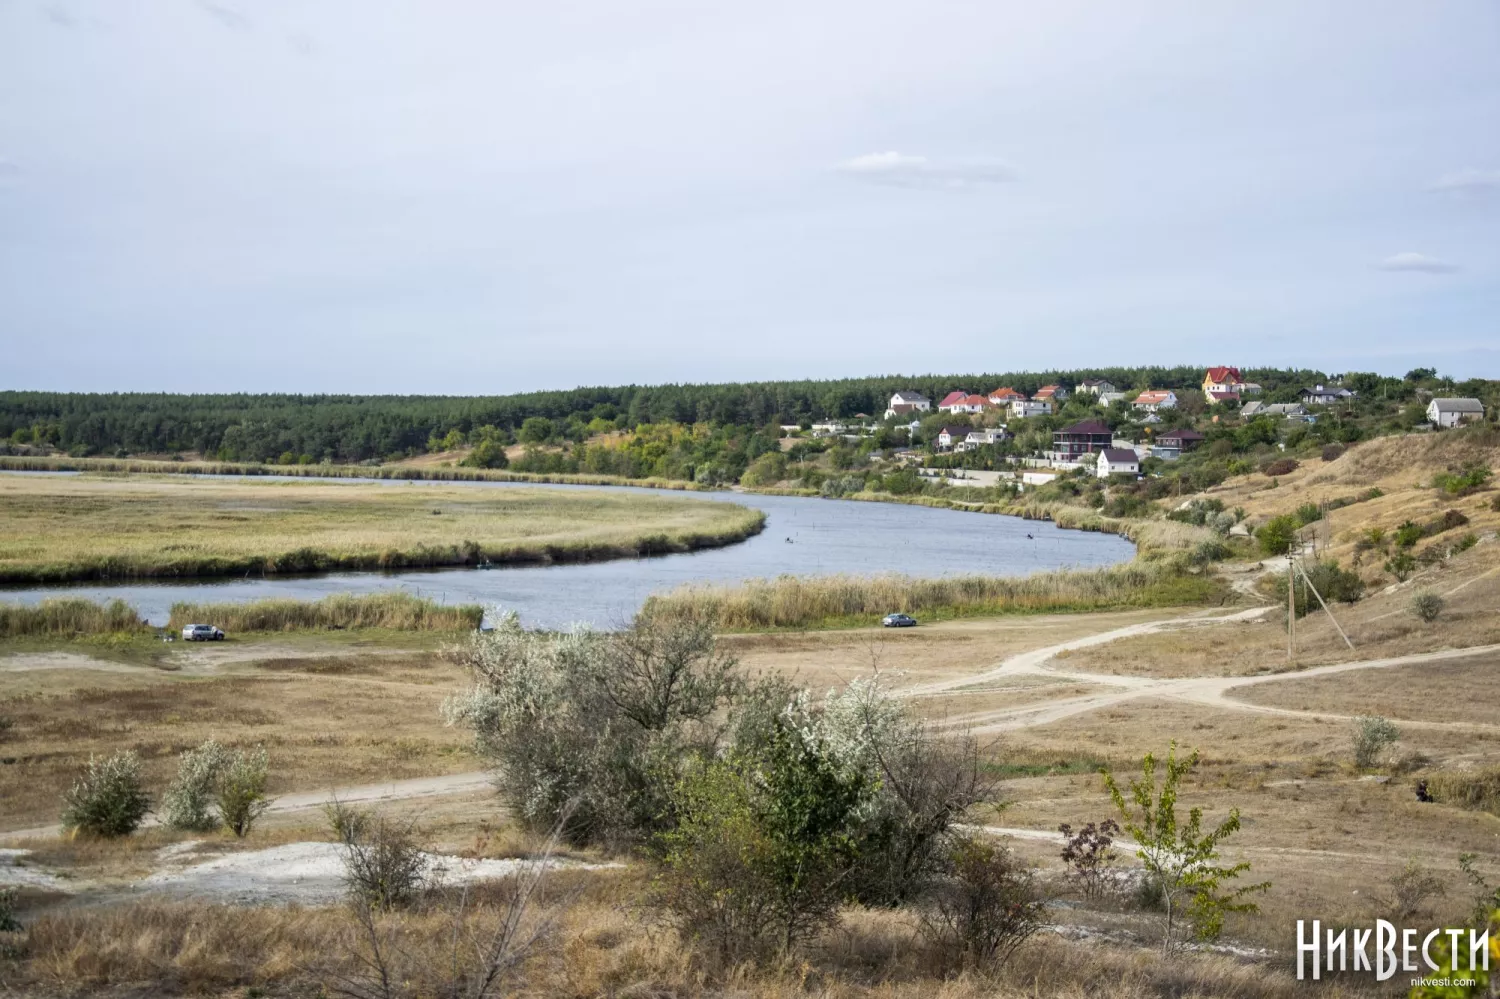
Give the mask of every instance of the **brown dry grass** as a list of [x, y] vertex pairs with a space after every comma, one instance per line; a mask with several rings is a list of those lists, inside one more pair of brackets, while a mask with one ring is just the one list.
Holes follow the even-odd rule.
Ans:
[[1376, 715], [1398, 720], [1500, 726], [1500, 655], [1490, 654], [1462, 660], [1435, 662], [1363, 671], [1357, 678], [1341, 675], [1296, 679], [1232, 689], [1228, 696], [1251, 703], [1295, 710], [1351, 715]]
[[[1492, 611], [1500, 597], [1500, 542], [1485, 541], [1445, 562], [1418, 573], [1402, 585], [1378, 589], [1354, 605], [1332, 604], [1333, 612], [1357, 648], [1351, 652], [1321, 609], [1297, 622], [1297, 667], [1302, 667], [1500, 643], [1500, 616]], [[1229, 624], [1144, 635], [1070, 653], [1060, 663], [1069, 670], [1160, 677], [1249, 675], [1288, 670], [1284, 615], [1274, 608], [1262, 622]], [[1410, 613], [1411, 595], [1424, 588], [1443, 596], [1446, 608], [1436, 624], [1423, 624]]]
[[147, 668], [105, 672], [86, 668], [41, 670], [8, 675], [0, 710], [15, 722], [0, 750], [12, 763], [0, 768], [0, 798], [6, 802], [0, 828], [27, 828], [57, 820], [60, 793], [91, 754], [134, 748], [143, 757], [150, 786], [159, 790], [171, 779], [179, 753], [211, 737], [229, 746], [266, 746], [272, 761], [272, 793], [475, 770], [479, 765], [463, 732], [444, 726], [438, 713], [442, 698], [465, 682], [459, 671], [433, 652], [398, 655], [287, 656], [284, 652], [260, 668], [252, 664], [223, 668], [226, 675], [188, 676]]

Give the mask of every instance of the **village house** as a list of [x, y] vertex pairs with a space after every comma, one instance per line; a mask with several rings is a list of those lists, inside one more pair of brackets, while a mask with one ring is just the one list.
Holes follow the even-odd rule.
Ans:
[[1053, 450], [1059, 460], [1072, 462], [1087, 454], [1100, 451], [1111, 446], [1114, 435], [1108, 426], [1098, 421], [1091, 420], [1077, 423], [1053, 432]]
[[1204, 393], [1206, 401], [1209, 405], [1221, 404], [1232, 401], [1238, 402], [1241, 398], [1240, 393], [1232, 391], [1211, 391]]
[[1332, 387], [1319, 384], [1311, 388], [1305, 388], [1300, 391], [1299, 395], [1304, 402], [1311, 405], [1331, 405], [1354, 398], [1355, 392], [1339, 387]]
[[970, 430], [962, 441], [953, 444], [953, 450], [957, 452], [973, 451], [980, 447], [1002, 442], [1008, 435], [1004, 428], [982, 428]]
[[1052, 401], [1044, 399], [1029, 399], [1022, 398], [1011, 400], [1009, 407], [1011, 415], [1017, 418], [1027, 418], [1040, 415], [1049, 415], [1053, 410]]
[[1140, 393], [1133, 401], [1133, 407], [1138, 410], [1155, 413], [1160, 410], [1174, 408], [1179, 400], [1172, 390], [1148, 390]]
[[1139, 457], [1133, 449], [1109, 447], [1098, 452], [1096, 471], [1097, 477], [1103, 479], [1117, 473], [1138, 474], [1140, 470]]
[[1206, 436], [1193, 430], [1176, 430], [1164, 432], [1157, 440], [1152, 450], [1153, 455], [1168, 460], [1174, 460], [1184, 453], [1194, 450], [1204, 442]]
[[1462, 424], [1482, 420], [1484, 415], [1484, 406], [1475, 398], [1449, 398], [1441, 399], [1433, 398], [1427, 409], [1427, 418], [1435, 428], [1448, 428]]
[[1041, 387], [1032, 396], [1033, 401], [1039, 401], [1044, 400], [1059, 404], [1065, 401], [1070, 395], [1069, 390], [1062, 386], [1049, 384]]
[[1207, 368], [1202, 385], [1202, 389], [1206, 396], [1216, 393], [1230, 393], [1239, 394], [1245, 392], [1247, 387], [1238, 368], [1231, 366], [1219, 366]]
[[1026, 395], [1012, 388], [1004, 387], [993, 390], [988, 396], [989, 402], [998, 407], [1006, 407], [1015, 401], [1023, 401], [1027, 399]]
[[953, 426], [945, 426], [940, 430], [935, 439], [936, 446], [940, 450], [952, 450], [956, 444], [965, 441], [973, 428], [966, 426], [961, 427]]
[[983, 396], [968, 394], [961, 392], [954, 392], [945, 397], [938, 406], [939, 412], [958, 413], [980, 413], [990, 407], [990, 402]]
[[901, 415], [907, 415], [912, 413], [929, 411], [931, 405], [930, 400], [916, 392], [904, 391], [898, 391], [892, 396], [885, 414], [886, 419]]
[[1086, 379], [1077, 385], [1075, 390], [1077, 395], [1092, 395], [1097, 397], [1117, 392], [1116, 386], [1104, 379]]

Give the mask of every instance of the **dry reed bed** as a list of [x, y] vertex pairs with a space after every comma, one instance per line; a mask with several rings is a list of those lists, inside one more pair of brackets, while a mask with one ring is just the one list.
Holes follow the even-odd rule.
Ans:
[[763, 529], [763, 513], [727, 503], [619, 492], [568, 492], [542, 489], [478, 490], [455, 487], [400, 489], [377, 484], [0, 476], [0, 519], [13, 529], [0, 539], [0, 583], [37, 583], [81, 580], [259, 574], [594, 560], [687, 551], [736, 543]]
[[482, 621], [484, 608], [478, 605], [445, 605], [404, 592], [367, 595], [337, 594], [315, 601], [288, 599], [269, 599], [243, 603], [174, 603], [171, 609], [168, 627], [176, 630], [190, 623], [212, 623], [228, 632], [265, 632], [325, 629], [354, 629], [375, 628], [410, 631], [452, 631], [477, 629]]
[[689, 481], [657, 478], [630, 479], [605, 475], [527, 473], [490, 469], [401, 465], [271, 465], [249, 462], [192, 461], [166, 461], [139, 459], [83, 459], [15, 456], [0, 456], [0, 471], [76, 472], [120, 474], [154, 474], [268, 476], [303, 478], [354, 478], [466, 482], [477, 481], [627, 486], [682, 491], [698, 491], [708, 488]]
[[901, 575], [870, 577], [837, 576], [815, 577], [782, 576], [772, 580], [749, 580], [733, 585], [690, 585], [648, 598], [641, 613], [662, 620], [709, 619], [725, 630], [806, 627], [820, 624], [873, 623], [872, 618], [896, 611], [954, 616], [1013, 613], [1068, 612], [1190, 604], [1222, 599], [1223, 585], [1208, 576], [1186, 574], [1164, 566], [1136, 563], [1091, 570], [1061, 570], [1014, 578], [969, 576], [923, 580]]
[[107, 634], [148, 630], [149, 626], [135, 608], [118, 599], [102, 604], [80, 598], [56, 598], [45, 600], [38, 605], [28, 606], [0, 603], [0, 638], [43, 637], [57, 637], [81, 634]]

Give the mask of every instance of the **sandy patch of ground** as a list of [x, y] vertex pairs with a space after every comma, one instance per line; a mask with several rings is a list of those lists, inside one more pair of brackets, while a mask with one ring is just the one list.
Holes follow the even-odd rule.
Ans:
[[[327, 904], [336, 901], [346, 893], [342, 847], [332, 842], [297, 842], [255, 851], [234, 852], [197, 861], [192, 840], [159, 853], [157, 858], [167, 866], [132, 886], [135, 892], [190, 898], [200, 901], [239, 904]], [[430, 853], [424, 855], [424, 876], [430, 883], [454, 885], [513, 877], [533, 862], [520, 859], [470, 859]], [[593, 870], [605, 866], [568, 861], [554, 860], [548, 866]]]

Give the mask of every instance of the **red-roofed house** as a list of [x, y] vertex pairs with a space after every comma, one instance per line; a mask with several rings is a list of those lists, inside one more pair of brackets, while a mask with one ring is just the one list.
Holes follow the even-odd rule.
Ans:
[[1174, 392], [1170, 390], [1147, 390], [1139, 394], [1133, 402], [1134, 408], [1148, 412], [1154, 413], [1160, 410], [1174, 408], [1177, 404], [1178, 400]]
[[1033, 400], [1043, 400], [1061, 403], [1069, 397], [1069, 390], [1059, 385], [1044, 385], [1033, 394]]
[[1246, 385], [1238, 368], [1231, 366], [1218, 366], [1207, 369], [1202, 385], [1205, 396], [1214, 393], [1231, 393], [1238, 399], [1238, 394], [1245, 390]]
[[991, 392], [988, 397], [989, 401], [997, 406], [1008, 406], [1015, 401], [1023, 401], [1027, 399], [1026, 395], [1012, 388], [1002, 387]]
[[958, 393], [952, 393], [942, 401], [938, 407], [940, 411], [952, 413], [979, 413], [990, 407], [989, 401], [983, 396]]

